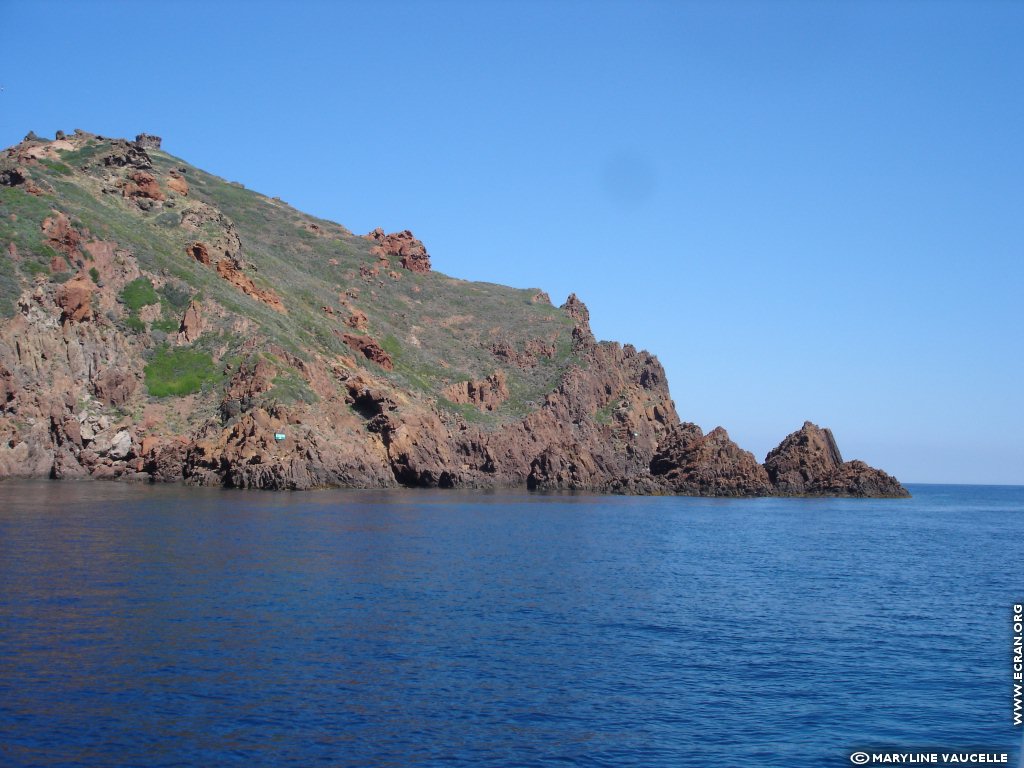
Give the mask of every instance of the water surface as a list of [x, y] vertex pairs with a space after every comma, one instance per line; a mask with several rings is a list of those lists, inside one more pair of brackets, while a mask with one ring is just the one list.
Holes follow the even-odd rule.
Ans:
[[13, 766], [206, 765], [459, 766], [843, 766], [854, 749], [975, 747], [1016, 753], [1021, 733], [1011, 728], [1010, 606], [1024, 600], [1020, 553], [1024, 535], [1024, 488], [913, 486], [913, 500], [693, 499], [424, 492], [261, 493], [97, 483], [7, 483], [0, 484], [0, 763]]

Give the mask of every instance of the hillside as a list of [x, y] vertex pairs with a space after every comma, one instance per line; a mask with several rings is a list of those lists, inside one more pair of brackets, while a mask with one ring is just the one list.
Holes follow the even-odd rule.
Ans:
[[859, 462], [844, 462], [829, 432], [806, 423], [760, 464], [718, 428], [705, 436], [695, 425], [680, 422], [658, 359], [629, 345], [594, 340], [586, 307], [574, 295], [557, 308], [542, 291], [463, 281], [433, 271], [426, 247], [409, 232], [357, 234], [205, 172], [161, 150], [159, 138], [109, 139], [78, 131], [49, 141], [32, 135], [0, 156], [0, 476], [95, 477], [261, 488], [430, 486], [451, 487], [509, 487], [713, 495], [907, 495], [896, 480]]

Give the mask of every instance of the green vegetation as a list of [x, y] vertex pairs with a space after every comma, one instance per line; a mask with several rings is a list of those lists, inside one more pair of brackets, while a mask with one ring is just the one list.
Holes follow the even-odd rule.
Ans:
[[494, 417], [488, 413], [483, 411], [471, 404], [461, 404], [454, 403], [439, 395], [437, 399], [438, 406], [444, 409], [460, 415], [466, 422], [473, 423], [486, 423], [494, 421]]
[[394, 335], [388, 335], [381, 343], [381, 347], [390, 355], [393, 357], [397, 356], [401, 354], [401, 345], [398, 340]]
[[69, 175], [73, 173], [72, 168], [65, 164], [60, 162], [48, 159], [42, 159], [40, 162], [48, 168], [61, 175]]
[[0, 318], [7, 318], [13, 316], [16, 311], [16, 301], [20, 293], [20, 283], [12, 261], [3, 254], [0, 254]]
[[306, 381], [295, 370], [290, 369], [279, 372], [275, 377], [271, 389], [267, 394], [268, 400], [275, 400], [287, 404], [302, 402], [309, 404], [316, 403], [320, 399], [309, 387]]
[[180, 322], [173, 318], [162, 317], [162, 318], [155, 320], [152, 324], [152, 329], [162, 331], [166, 333], [173, 333], [177, 332], [180, 326]]
[[142, 333], [146, 330], [146, 324], [136, 315], [132, 314], [125, 318], [124, 324], [128, 329], [137, 334]]
[[138, 311], [145, 306], [157, 303], [159, 298], [150, 280], [144, 277], [141, 277], [125, 285], [120, 294], [121, 299], [133, 313]]
[[[348, 357], [412, 395], [433, 402], [450, 381], [484, 378], [500, 368], [505, 371], [510, 398], [496, 411], [483, 413], [474, 407], [441, 402], [441, 406], [483, 426], [500, 425], [537, 409], [570, 365], [579, 363], [571, 351], [572, 321], [561, 311], [536, 297], [537, 291], [452, 279], [440, 273], [414, 274], [399, 267], [393, 257], [385, 268], [370, 250], [373, 243], [332, 223], [305, 215], [287, 205], [204, 172], [162, 152], [151, 152], [154, 174], [163, 184], [172, 169], [185, 167], [190, 194], [144, 211], [120, 194], [102, 194], [110, 170], [97, 161], [109, 150], [109, 142], [91, 139], [79, 150], [61, 153], [61, 159], [34, 166], [31, 174], [42, 177], [55, 194], [28, 195], [22, 187], [0, 187], [0, 244], [15, 243], [20, 261], [0, 257], [0, 315], [11, 316], [18, 297], [37, 275], [54, 280], [48, 268], [53, 254], [40, 225], [54, 210], [65, 212], [76, 228], [129, 252], [145, 275], [161, 275], [159, 290], [145, 276], [131, 283], [120, 293], [127, 315], [119, 322], [132, 333], [147, 331], [139, 313], [158, 317], [149, 325], [156, 338], [176, 331], [188, 303], [200, 295], [211, 311], [204, 311], [205, 334], [196, 344], [202, 360], [227, 359], [240, 353], [244, 339], [233, 337], [231, 329], [244, 327], [244, 337], [257, 339], [264, 349], [278, 347], [301, 359]], [[230, 242], [226, 228], [239, 238], [246, 275], [260, 286], [272, 289], [288, 309], [285, 315], [241, 291], [210, 268], [185, 255], [191, 241]], [[160, 373], [176, 353], [160, 347], [147, 370], [147, 387], [164, 397], [218, 378], [211, 368], [198, 378]], [[302, 377], [283, 364], [269, 396], [288, 402], [312, 402], [316, 398]], [[340, 340], [341, 333], [369, 334], [392, 358], [395, 369], [387, 372], [355, 353]], [[553, 359], [542, 355], [522, 367], [492, 351], [496, 341], [525, 356], [533, 343], [556, 349]], [[182, 226], [182, 215], [202, 202], [224, 215], [205, 211], [198, 229]], [[354, 331], [342, 322], [352, 310], [367, 314], [368, 331]], [[102, 282], [95, 266], [88, 272], [94, 282]], [[434, 254], [435, 265], [443, 266], [443, 254]]]
[[63, 161], [69, 165], [79, 167], [85, 165], [97, 155], [100, 149], [99, 143], [95, 141], [89, 141], [78, 150], [66, 151], [61, 151], [60, 154]]
[[89, 270], [89, 275], [93, 282], [98, 284], [100, 280], [100, 273], [96, 267], [91, 267]]
[[171, 348], [165, 345], [157, 349], [152, 359], [145, 367], [145, 383], [149, 394], [155, 397], [181, 396], [197, 392], [205, 386], [217, 382], [220, 377], [212, 358], [208, 352], [185, 348]]
[[176, 310], [184, 310], [188, 305], [192, 299], [192, 293], [187, 285], [168, 282], [158, 291], [161, 297], [162, 305], [166, 302], [165, 307], [168, 305]]

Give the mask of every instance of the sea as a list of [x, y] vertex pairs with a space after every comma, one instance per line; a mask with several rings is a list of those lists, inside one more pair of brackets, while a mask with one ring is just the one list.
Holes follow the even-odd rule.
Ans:
[[1022, 728], [1013, 724], [1014, 606], [1024, 602], [1024, 487], [913, 485], [908, 500], [655, 498], [514, 492], [408, 491], [255, 492], [92, 482], [5, 482], [0, 485], [0, 766], [655, 766], [812, 768], [880, 763], [879, 756], [972, 755], [986, 765], [1019, 765]]

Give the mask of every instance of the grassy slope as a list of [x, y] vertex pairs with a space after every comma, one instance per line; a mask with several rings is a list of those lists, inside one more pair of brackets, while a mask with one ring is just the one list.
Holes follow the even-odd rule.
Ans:
[[[251, 275], [259, 286], [273, 288], [288, 308], [286, 317], [244, 294], [186, 255], [185, 247], [197, 234], [178, 225], [180, 208], [141, 212], [117, 195], [102, 195], [99, 179], [77, 169], [103, 148], [97, 145], [62, 154], [62, 162], [33, 167], [33, 175], [54, 187], [54, 197], [33, 198], [20, 188], [0, 188], [0, 247], [13, 240], [24, 257], [19, 266], [0, 254], [0, 312], [9, 317], [17, 293], [37, 273], [49, 274], [48, 262], [52, 254], [40, 235], [40, 221], [54, 209], [63, 210], [77, 228], [87, 228], [94, 237], [113, 240], [134, 253], [143, 271], [170, 276], [195, 293], [214, 300], [233, 313], [249, 317], [268, 339], [304, 358], [314, 349], [329, 355], [353, 355], [333, 331], [351, 332], [340, 320], [347, 314], [340, 301], [347, 289], [358, 290], [358, 297], [347, 301], [369, 317], [368, 334], [382, 344], [395, 360], [395, 371], [386, 374], [370, 362], [364, 364], [413, 395], [436, 399], [445, 385], [456, 380], [482, 378], [502, 365], [488, 349], [494, 341], [504, 340], [520, 350], [529, 339], [543, 339], [556, 345], [555, 360], [542, 359], [531, 372], [505, 366], [511, 397], [496, 414], [481, 414], [473, 408], [438, 402], [475, 420], [494, 423], [520, 417], [540, 404], [573, 359], [570, 347], [571, 321], [554, 306], [530, 301], [536, 290], [520, 290], [492, 284], [461, 281], [435, 272], [420, 276], [400, 268], [395, 259], [369, 282], [360, 277], [359, 267], [379, 265], [370, 252], [371, 243], [334, 224], [308, 216], [283, 203], [217, 178], [163, 152], [149, 151], [161, 183], [171, 168], [185, 168], [191, 196], [220, 209], [234, 224], [242, 243], [242, 257], [257, 268]], [[199, 343], [231, 350], [243, 341], [222, 329], [220, 339], [205, 339]], [[165, 301], [165, 315], [178, 310]], [[309, 231], [311, 223], [321, 227], [320, 234]], [[401, 275], [397, 281], [388, 276], [389, 269]], [[335, 309], [333, 317], [323, 311], [324, 306]]]

